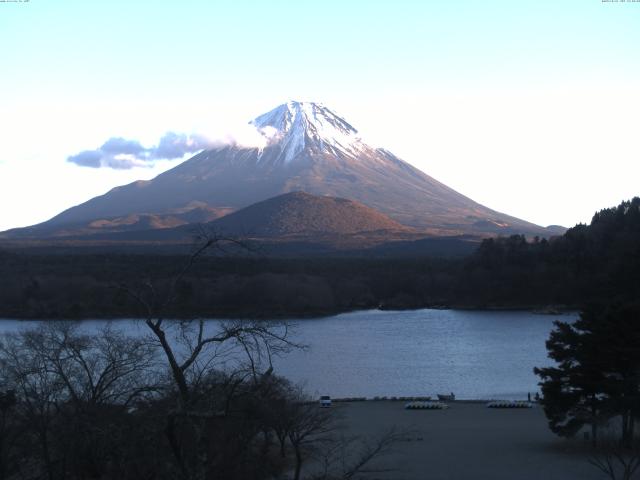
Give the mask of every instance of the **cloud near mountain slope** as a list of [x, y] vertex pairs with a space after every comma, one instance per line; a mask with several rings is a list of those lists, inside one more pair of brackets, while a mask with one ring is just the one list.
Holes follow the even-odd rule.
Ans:
[[111, 137], [96, 149], [83, 151], [67, 157], [67, 161], [82, 167], [97, 168], [128, 169], [150, 167], [158, 160], [170, 160], [181, 159], [186, 155], [206, 149], [219, 148], [226, 146], [239, 146], [247, 148], [264, 148], [269, 142], [275, 131], [270, 128], [261, 129], [253, 125], [249, 124], [226, 132], [208, 135], [197, 133], [188, 134], [184, 133], [166, 132], [153, 147], [144, 147], [138, 140], [119, 137]]
[[54, 231], [70, 232], [77, 228], [84, 229], [97, 220], [109, 222], [119, 218], [172, 215], [196, 205], [208, 212], [231, 212], [286, 193], [299, 191], [314, 195], [349, 199], [376, 210], [402, 225], [413, 228], [428, 236], [474, 235], [479, 236], [521, 234], [547, 236], [557, 233], [534, 224], [488, 208], [450, 188], [384, 149], [373, 147], [364, 142], [351, 124], [322, 104], [290, 101], [254, 119], [245, 129], [245, 138], [229, 135], [213, 140], [179, 134], [167, 134], [154, 147], [146, 148], [134, 140], [113, 137], [96, 150], [83, 152], [74, 161], [95, 167], [128, 168], [154, 161], [160, 157], [174, 157], [186, 151], [204, 148], [198, 154], [150, 180], [136, 182], [114, 188], [108, 192], [62, 212], [46, 222], [23, 230], [30, 235], [50, 234]]

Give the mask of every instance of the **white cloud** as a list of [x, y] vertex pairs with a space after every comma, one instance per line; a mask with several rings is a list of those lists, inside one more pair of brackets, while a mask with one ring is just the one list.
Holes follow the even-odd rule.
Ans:
[[67, 157], [67, 161], [81, 167], [121, 169], [147, 168], [153, 165], [157, 160], [170, 160], [181, 159], [188, 154], [192, 154], [205, 149], [220, 148], [227, 146], [238, 146], [244, 148], [265, 148], [278, 132], [271, 127], [259, 129], [252, 125], [248, 124], [231, 130], [220, 130], [210, 135], [195, 133], [189, 134], [170, 132], [166, 132], [154, 146], [146, 148], [137, 140], [114, 137], [109, 138], [101, 147], [93, 150], [85, 150]]

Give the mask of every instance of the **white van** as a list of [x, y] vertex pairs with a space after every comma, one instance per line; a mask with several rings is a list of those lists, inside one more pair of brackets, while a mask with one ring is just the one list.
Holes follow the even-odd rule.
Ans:
[[326, 395], [324, 395], [320, 397], [319, 404], [320, 402], [320, 407], [331, 407], [332, 403], [331, 401], [331, 397]]

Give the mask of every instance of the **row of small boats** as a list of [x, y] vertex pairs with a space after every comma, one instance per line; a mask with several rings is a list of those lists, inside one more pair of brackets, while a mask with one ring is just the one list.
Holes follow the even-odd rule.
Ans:
[[[405, 404], [405, 409], [412, 410], [441, 410], [449, 408], [448, 404], [442, 401], [413, 401]], [[534, 403], [527, 401], [498, 400], [494, 401], [487, 402], [487, 408], [532, 408]]]

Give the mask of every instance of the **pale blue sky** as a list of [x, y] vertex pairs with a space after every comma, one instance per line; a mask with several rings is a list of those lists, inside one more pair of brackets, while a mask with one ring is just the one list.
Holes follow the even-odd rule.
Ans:
[[111, 136], [124, 136], [151, 145], [164, 131], [220, 130], [244, 122], [291, 98], [319, 101], [346, 117], [371, 143], [385, 147], [432, 176], [487, 206], [537, 223], [570, 225], [589, 220], [594, 211], [639, 194], [640, 148], [637, 140], [640, 129], [640, 2], [607, 3], [600, 0], [372, 1], [112, 1], [107, 2], [32, 0], [27, 3], [0, 3], [0, 229], [36, 223], [117, 185], [153, 176], [177, 163], [166, 161], [150, 167], [123, 171], [83, 168], [67, 163], [66, 156], [98, 146]]

